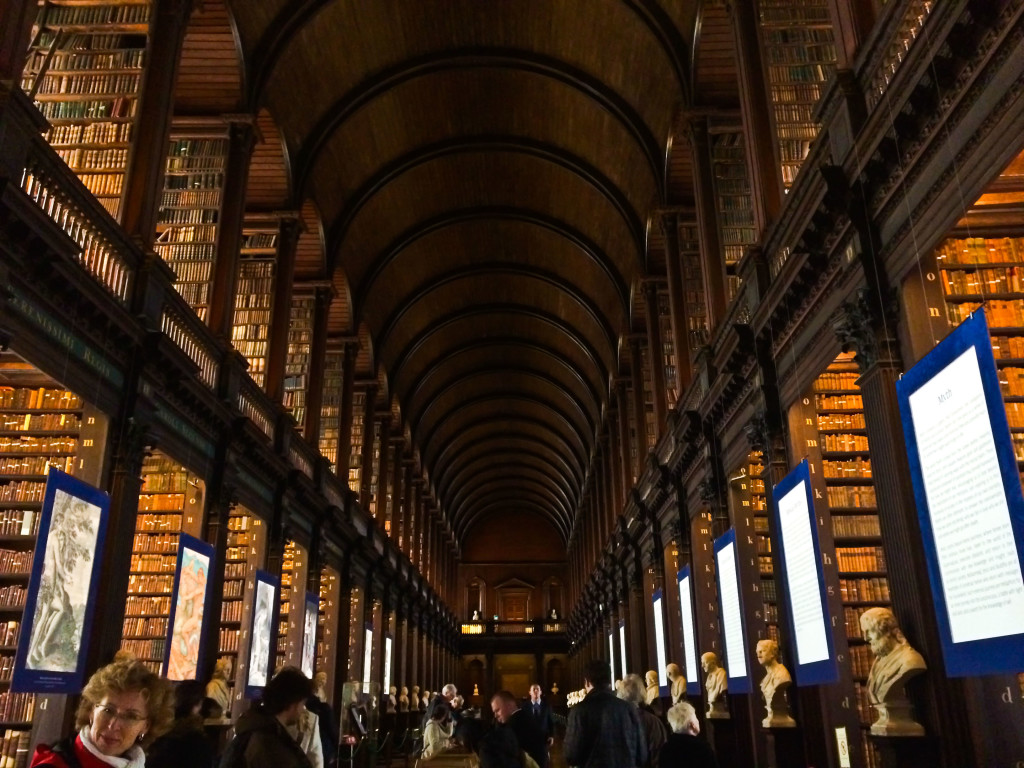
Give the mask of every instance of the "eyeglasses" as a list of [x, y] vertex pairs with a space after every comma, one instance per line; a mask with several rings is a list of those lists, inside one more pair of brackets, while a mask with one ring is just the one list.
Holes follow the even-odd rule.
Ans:
[[149, 718], [132, 711], [120, 712], [114, 707], [108, 705], [100, 704], [93, 707], [96, 714], [105, 720], [110, 721], [120, 720], [124, 724], [129, 727], [137, 726]]

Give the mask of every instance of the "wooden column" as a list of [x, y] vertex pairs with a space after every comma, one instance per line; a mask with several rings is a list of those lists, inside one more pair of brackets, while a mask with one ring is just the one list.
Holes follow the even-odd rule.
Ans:
[[645, 297], [645, 317], [647, 331], [655, 416], [656, 439], [665, 430], [667, 398], [663, 354], [663, 344], [658, 309], [658, 280], [646, 280], [643, 285]]
[[404, 485], [405, 473], [403, 464], [404, 442], [404, 437], [401, 432], [401, 424], [397, 434], [391, 438], [392, 462], [391, 460], [392, 475], [391, 528], [389, 538], [397, 545], [401, 532], [401, 526], [404, 519], [405, 509], [405, 492]]
[[619, 452], [616, 445], [614, 433], [614, 419], [609, 416], [607, 430], [603, 439], [602, 464], [602, 472], [607, 479], [608, 503], [602, 521], [602, 546], [607, 542], [617, 512], [622, 506], [626, 491], [621, 475], [617, 470], [618, 463], [616, 457]]
[[639, 478], [643, 473], [644, 463], [649, 450], [642, 370], [642, 358], [639, 338], [632, 335], [629, 339], [630, 365], [633, 393], [634, 417], [636, 421], [635, 426], [635, 441], [636, 455], [634, 461], [634, 477]]
[[660, 219], [665, 241], [665, 253], [671, 324], [673, 336], [673, 346], [676, 362], [677, 389], [681, 396], [687, 390], [691, 377], [691, 364], [689, 342], [689, 331], [686, 314], [686, 307], [678, 234], [678, 213], [664, 213]]
[[254, 122], [250, 120], [232, 120], [229, 130], [229, 147], [226, 162], [216, 249], [216, 256], [211, 280], [208, 325], [216, 337], [231, 340], [238, 272], [238, 261], [241, 243], [250, 162], [256, 139]]
[[354, 339], [343, 342], [342, 392], [339, 419], [340, 423], [339, 432], [339, 443], [336, 473], [348, 488], [348, 475], [352, 444], [351, 435], [353, 419], [353, 393], [355, 378], [355, 367], [358, 348], [358, 342]]
[[378, 421], [378, 431], [379, 459], [377, 479], [376, 517], [379, 526], [383, 531], [388, 510], [389, 501], [387, 491], [390, 453], [391, 449], [391, 414], [388, 413]]
[[363, 435], [360, 482], [360, 503], [364, 512], [369, 515], [374, 446], [377, 438], [377, 433], [375, 416], [376, 398], [378, 386], [376, 381], [370, 381], [365, 389], [363, 424]]
[[334, 288], [328, 284], [315, 288], [313, 328], [310, 349], [310, 364], [306, 398], [305, 422], [303, 432], [306, 442], [314, 446], [319, 446], [325, 366], [326, 362], [328, 322], [330, 308], [334, 295]]
[[[149, 41], [138, 106], [129, 153], [122, 197], [121, 220], [123, 229], [147, 251], [153, 248], [167, 162], [176, 81], [183, 43], [193, 4], [190, 0], [156, 0], [152, 5]], [[8, 47], [2, 44], [0, 51]]]
[[873, 0], [829, 0], [829, 8], [834, 33], [837, 69], [852, 69], [861, 45], [870, 34], [875, 24], [876, 18]]
[[768, 94], [762, 60], [754, 4], [741, 0], [730, 0], [726, 3], [732, 19], [740, 89], [740, 100], [748, 167], [751, 177], [752, 201], [757, 232], [764, 233], [777, 217], [781, 208], [782, 194], [781, 173], [774, 146], [771, 112], [772, 105]]
[[270, 325], [268, 343], [267, 366], [265, 381], [265, 391], [272, 401], [279, 404], [283, 402], [284, 384], [287, 356], [288, 334], [290, 322], [296, 250], [301, 229], [301, 223], [297, 217], [284, 217], [280, 222]]
[[628, 388], [626, 378], [619, 377], [615, 381], [614, 385], [617, 408], [619, 439], [619, 445], [618, 470], [622, 479], [624, 487], [630, 488], [634, 485], [633, 464], [630, 449], [629, 417], [628, 410]]
[[709, 333], [713, 336], [716, 327], [723, 320], [726, 311], [725, 264], [719, 229], [714, 184], [714, 170], [711, 163], [710, 140], [707, 117], [703, 115], [690, 115], [685, 126], [692, 152], [695, 202], [700, 243], [701, 265], [707, 321]]
[[23, 72], [33, 24], [39, 10], [38, 3], [28, 0], [0, 0], [0, 82], [8, 83], [11, 88], [19, 88]]

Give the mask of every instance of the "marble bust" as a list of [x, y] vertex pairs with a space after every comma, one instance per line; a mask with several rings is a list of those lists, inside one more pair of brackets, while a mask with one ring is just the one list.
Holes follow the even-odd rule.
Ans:
[[409, 690], [407, 686], [402, 686], [398, 697], [397, 704], [398, 711], [405, 712], [409, 710]]
[[867, 610], [860, 616], [860, 626], [865, 639], [869, 644], [875, 658], [869, 673], [867, 684], [869, 700], [878, 717], [871, 727], [871, 734], [881, 736], [924, 736], [924, 728], [914, 717], [913, 708], [904, 690], [907, 681], [923, 673], [927, 668], [924, 659], [908, 642], [899, 628], [894, 614], [889, 608], [875, 607]]
[[653, 705], [658, 699], [660, 694], [659, 687], [658, 674], [656, 670], [650, 670], [645, 674], [646, 692], [645, 701], [648, 706]]
[[764, 728], [794, 728], [797, 724], [790, 714], [787, 692], [793, 681], [788, 670], [779, 659], [779, 648], [777, 642], [771, 639], [763, 639], [756, 644], [756, 655], [758, 660], [765, 668], [765, 675], [760, 684], [766, 708], [766, 716], [761, 723]]
[[686, 699], [686, 689], [687, 681], [680, 668], [676, 663], [669, 663], [666, 668], [666, 675], [670, 683], [671, 697], [672, 705], [676, 704]]
[[705, 652], [701, 658], [702, 669], [706, 674], [705, 686], [707, 699], [707, 706], [706, 717], [714, 719], [725, 719], [730, 717], [728, 710], [726, 693], [728, 688], [728, 679], [726, 670], [720, 666], [718, 656], [713, 652]]

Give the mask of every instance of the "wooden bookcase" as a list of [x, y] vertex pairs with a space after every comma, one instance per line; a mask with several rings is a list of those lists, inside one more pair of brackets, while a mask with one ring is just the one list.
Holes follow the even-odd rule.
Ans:
[[116, 219], [120, 216], [122, 191], [136, 115], [148, 43], [151, 9], [149, 0], [107, 2], [66, 0], [40, 3], [22, 79], [22, 87], [50, 123], [46, 139], [98, 200]]
[[381, 422], [375, 418], [367, 431], [364, 427], [366, 438], [372, 440], [371, 461], [371, 473], [369, 485], [369, 502], [367, 512], [374, 520], [380, 523], [378, 516], [383, 508], [380, 502], [379, 494], [380, 488], [380, 466], [382, 445]]
[[129, 579], [121, 646], [122, 650], [129, 651], [157, 673], [161, 672], [166, 643], [179, 539], [183, 532], [197, 537], [201, 536], [204, 513], [204, 485], [201, 479], [164, 454], [156, 452], [144, 460]]
[[340, 437], [341, 413], [341, 404], [343, 391], [343, 365], [344, 355], [342, 351], [328, 349], [325, 356], [319, 442], [320, 453], [330, 462], [331, 467], [336, 466]]
[[80, 468], [82, 456], [101, 454], [104, 448], [105, 417], [37, 369], [9, 352], [0, 353], [0, 735], [0, 755], [18, 759], [27, 765], [28, 749], [37, 700], [32, 693], [13, 693], [9, 689], [20, 632], [24, 618], [24, 609], [49, 467], [55, 467], [74, 476]]
[[200, 318], [205, 320], [208, 307], [212, 269], [216, 256], [225, 167], [229, 144], [225, 128], [176, 125], [172, 128], [162, 197], [158, 215], [155, 250], [176, 273], [175, 287]]
[[318, 632], [316, 656], [316, 672], [326, 674], [325, 689], [329, 698], [334, 690], [337, 652], [339, 603], [341, 598], [341, 583], [340, 574], [332, 568], [326, 566], [320, 573]]
[[646, 442], [645, 453], [651, 451], [655, 446], [658, 433], [658, 426], [655, 422], [654, 391], [652, 373], [651, 347], [645, 343], [640, 344], [644, 412], [643, 417], [645, 425]]
[[784, 189], [790, 188], [820, 128], [814, 117], [814, 109], [835, 69], [836, 53], [828, 0], [757, 0], [764, 69], [771, 101], [778, 155]]
[[366, 390], [361, 388], [353, 391], [352, 400], [352, 412], [351, 445], [349, 460], [348, 477], [349, 488], [358, 494], [361, 489], [362, 461], [362, 449], [364, 437], [364, 423]]
[[305, 586], [307, 576], [308, 562], [306, 549], [289, 539], [285, 546], [282, 564], [280, 600], [280, 619], [276, 649], [276, 669], [286, 664], [299, 667], [303, 643]]
[[254, 590], [254, 572], [264, 564], [266, 544], [266, 528], [262, 520], [239, 506], [229, 513], [227, 543], [225, 555], [223, 595], [219, 630], [218, 663], [225, 662], [228, 666], [228, 685], [232, 692], [232, 711], [224, 715], [237, 717], [244, 708], [243, 703], [245, 666], [239, 659], [246, 659], [248, 652], [248, 638]]
[[250, 376], [258, 386], [263, 387], [267, 360], [277, 252], [278, 228], [247, 226], [243, 230], [238, 266], [232, 334], [232, 345], [248, 360]]
[[666, 397], [666, 405], [669, 409], [675, 405], [680, 395], [678, 381], [678, 363], [676, 359], [669, 299], [667, 288], [659, 288], [657, 295], [657, 316], [660, 330], [661, 344], [661, 364], [664, 370]]
[[769, 638], [779, 640], [778, 621], [778, 597], [772, 558], [772, 549], [768, 523], [769, 513], [765, 484], [766, 471], [762, 461], [761, 451], [753, 451], [749, 454], [747, 469], [750, 509], [753, 516], [754, 537], [758, 560], [758, 569], [763, 606], [763, 616]]
[[716, 210], [719, 224], [719, 234], [726, 268], [727, 286], [727, 298], [730, 302], [738, 291], [740, 283], [737, 267], [745, 252], [746, 248], [757, 240], [742, 127], [718, 127], [712, 124], [710, 139], [711, 160], [713, 169]]
[[304, 423], [306, 393], [308, 385], [315, 299], [310, 296], [298, 296], [293, 298], [290, 317], [283, 401], [283, 405], [292, 415], [300, 429]]
[[695, 221], [680, 222], [678, 229], [678, 236], [686, 317], [688, 326], [688, 344], [691, 352], [698, 352], [708, 341], [707, 311], [704, 292], [703, 269], [698, 228]]
[[807, 397], [812, 401], [820, 462], [820, 475], [824, 483], [839, 582], [842, 615], [835, 617], [844, 624], [858, 713], [862, 731], [862, 747], [866, 767], [873, 768], [879, 764], [878, 756], [868, 739], [868, 728], [874, 719], [868, 700], [866, 681], [872, 662], [870, 649], [863, 639], [859, 621], [861, 614], [870, 607], [890, 605], [885, 555], [882, 545], [862, 399], [857, 381], [859, 370], [851, 352], [838, 356], [815, 381]]

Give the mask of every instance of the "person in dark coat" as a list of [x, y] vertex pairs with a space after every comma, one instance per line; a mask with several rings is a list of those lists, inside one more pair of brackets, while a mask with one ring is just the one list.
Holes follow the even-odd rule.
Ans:
[[646, 693], [644, 682], [638, 674], [632, 673], [624, 678], [621, 686], [617, 692], [619, 698], [635, 705], [638, 709], [645, 736], [648, 754], [648, 758], [645, 765], [649, 768], [657, 765], [658, 754], [668, 737], [668, 732], [662, 721], [654, 712], [650, 706], [645, 703]]
[[147, 758], [147, 768], [178, 768], [186, 764], [198, 768], [212, 768], [216, 760], [216, 753], [203, 728], [203, 720], [200, 713], [205, 696], [205, 685], [192, 679], [177, 684], [174, 691], [175, 704], [174, 709], [175, 719], [170, 731], [153, 742]]
[[229, 768], [234, 755], [241, 751], [246, 768], [312, 768], [309, 760], [297, 741], [287, 732], [287, 727], [296, 725], [304, 712], [306, 700], [313, 694], [312, 682], [298, 668], [286, 667], [273, 677], [264, 689], [262, 699], [240, 717], [236, 726], [235, 742], [230, 745], [222, 758], [221, 765]]
[[513, 694], [505, 689], [495, 694], [491, 701], [492, 711], [501, 728], [506, 728], [515, 734], [518, 745], [524, 751], [535, 761], [540, 768], [546, 768], [548, 760], [547, 742], [544, 736], [531, 716], [521, 708]]
[[647, 762], [646, 740], [637, 707], [617, 698], [611, 687], [610, 671], [607, 663], [597, 659], [586, 662], [583, 670], [585, 697], [570, 709], [564, 745], [564, 756], [567, 764], [581, 768], [639, 768]]
[[685, 701], [676, 704], [669, 709], [667, 718], [672, 731], [660, 752], [658, 764], [659, 768], [718, 768], [718, 763], [714, 752], [705, 740], [699, 736], [700, 726], [693, 706]]
[[542, 699], [542, 691], [540, 685], [536, 683], [529, 688], [530, 696], [522, 707], [531, 717], [546, 740], [549, 747], [553, 744], [554, 728], [554, 722], [551, 709], [547, 702]]

